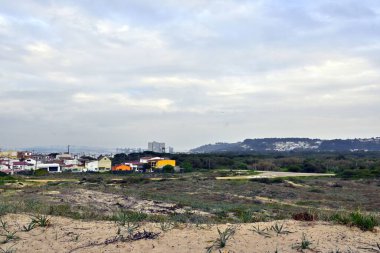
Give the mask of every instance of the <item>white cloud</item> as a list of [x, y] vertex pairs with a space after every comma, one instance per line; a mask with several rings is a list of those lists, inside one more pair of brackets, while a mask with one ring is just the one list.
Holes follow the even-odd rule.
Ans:
[[[218, 140], [240, 140], [246, 137], [304, 135], [311, 134], [321, 137], [339, 135], [356, 137], [372, 135], [378, 131], [380, 106], [377, 96], [380, 88], [378, 28], [380, 3], [364, 0], [357, 7], [347, 0], [333, 4], [329, 1], [219, 1], [117, 1], [107, 2], [93, 1], [90, 5], [80, 1], [48, 2], [16, 1], [1, 3], [0, 20], [0, 122], [5, 130], [0, 139], [7, 133], [8, 145], [24, 145], [23, 139], [17, 138], [17, 131], [23, 131], [23, 125], [35, 134], [26, 145], [51, 144], [80, 140], [82, 144], [101, 145], [95, 143], [99, 132], [107, 134], [107, 146], [145, 146], [145, 142], [158, 136], [180, 148], [188, 148]], [[357, 120], [362, 124], [344, 130], [347, 123]], [[119, 124], [125, 119], [130, 119], [127, 123]], [[107, 120], [100, 122], [101, 116]]]

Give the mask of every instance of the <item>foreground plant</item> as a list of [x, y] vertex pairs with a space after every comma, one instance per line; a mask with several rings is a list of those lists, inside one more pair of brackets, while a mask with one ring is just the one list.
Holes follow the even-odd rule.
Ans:
[[147, 214], [140, 212], [121, 212], [117, 213], [113, 216], [113, 220], [120, 226], [124, 226], [129, 222], [139, 222], [145, 220], [148, 216]]
[[360, 247], [360, 249], [364, 249], [369, 251], [374, 252], [380, 253], [380, 243], [376, 243], [375, 245], [367, 244], [370, 246], [366, 247]]
[[312, 250], [310, 246], [313, 244], [313, 243], [306, 238], [306, 234], [304, 232], [302, 235], [301, 242], [294, 245], [293, 246], [292, 248], [302, 252], [307, 249]]
[[271, 230], [275, 232], [277, 236], [281, 234], [288, 234], [293, 232], [286, 230], [285, 231], [284, 224], [279, 225], [278, 223], [275, 223], [275, 225], [272, 225], [270, 229]]
[[175, 227], [175, 223], [171, 222], [160, 222], [159, 227], [163, 232], [166, 232], [174, 228]]
[[46, 215], [38, 215], [33, 217], [32, 218], [32, 223], [33, 223], [38, 226], [43, 227], [47, 227], [51, 225], [51, 223], [50, 218]]
[[12, 245], [12, 246], [5, 248], [1, 248], [0, 246], [0, 253], [13, 253], [17, 251], [13, 249], [12, 248], [16, 245]]
[[35, 228], [36, 224], [33, 220], [31, 222], [26, 225], [23, 225], [22, 230], [22, 231], [27, 232], [28, 232]]
[[219, 238], [215, 240], [213, 244], [205, 249], [207, 249], [206, 253], [207, 252], [208, 253], [212, 252], [212, 249], [215, 248], [220, 249], [225, 247], [227, 243], [227, 242], [230, 238], [230, 237], [234, 235], [236, 231], [236, 227], [235, 227], [229, 226], [231, 227], [227, 227], [224, 231], [221, 231], [218, 227], [217, 229], [219, 236]]
[[6, 222], [1, 219], [0, 220], [0, 227], [2, 231], [1, 230], [0, 236], [3, 236], [5, 238], [1, 243], [5, 244], [6, 243], [10, 241], [16, 240], [20, 237], [16, 236], [17, 231], [10, 231], [9, 227], [7, 222]]
[[330, 220], [337, 223], [351, 226], [355, 226], [359, 228], [364, 231], [371, 231], [373, 230], [375, 226], [379, 225], [379, 223], [378, 218], [373, 215], [367, 214], [365, 214], [359, 211], [355, 211], [357, 212], [352, 212], [348, 214], [340, 213], [333, 214], [329, 219]]
[[256, 228], [256, 226], [253, 226], [253, 228], [249, 230], [253, 231], [253, 232], [258, 234], [267, 238], [270, 238], [271, 237], [269, 233], [265, 231], [268, 231], [268, 228], [260, 229], [260, 228], [259, 224]]
[[368, 215], [364, 214], [359, 211], [355, 212], [350, 214], [350, 219], [352, 223], [352, 225], [359, 227], [361, 230], [366, 231], [371, 231], [373, 230], [375, 226], [379, 225], [379, 223], [376, 218], [376, 217], [372, 215]]

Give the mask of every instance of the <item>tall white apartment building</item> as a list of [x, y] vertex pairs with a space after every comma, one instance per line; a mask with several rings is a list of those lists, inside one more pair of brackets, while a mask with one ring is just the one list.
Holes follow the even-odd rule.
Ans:
[[148, 151], [151, 151], [159, 153], [165, 153], [165, 143], [162, 143], [154, 141], [152, 142], [148, 142]]

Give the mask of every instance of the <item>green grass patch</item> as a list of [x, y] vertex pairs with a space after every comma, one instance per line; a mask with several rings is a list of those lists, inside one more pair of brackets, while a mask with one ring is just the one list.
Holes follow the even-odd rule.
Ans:
[[374, 215], [361, 213], [360, 211], [355, 211], [357, 212], [345, 213], [338, 213], [331, 215], [329, 219], [334, 222], [341, 224], [352, 226], [355, 226], [359, 228], [364, 231], [371, 231], [375, 228], [374, 227], [379, 225], [379, 218], [375, 216]]

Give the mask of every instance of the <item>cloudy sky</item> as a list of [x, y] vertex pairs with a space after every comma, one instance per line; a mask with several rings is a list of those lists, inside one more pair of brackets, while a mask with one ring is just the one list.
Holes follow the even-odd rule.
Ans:
[[246, 138], [265, 137], [303, 137], [340, 138], [380, 136], [380, 2], [376, 0], [317, 0], [313, 1], [295, 0], [189, 0], [185, 1], [163, 0], [58, 1], [30, 0], [0, 0], [0, 147], [20, 147], [40, 145], [80, 145], [110, 147], [146, 147], [149, 140], [163, 141], [179, 150], [184, 150], [204, 144], [220, 141], [236, 142]]

